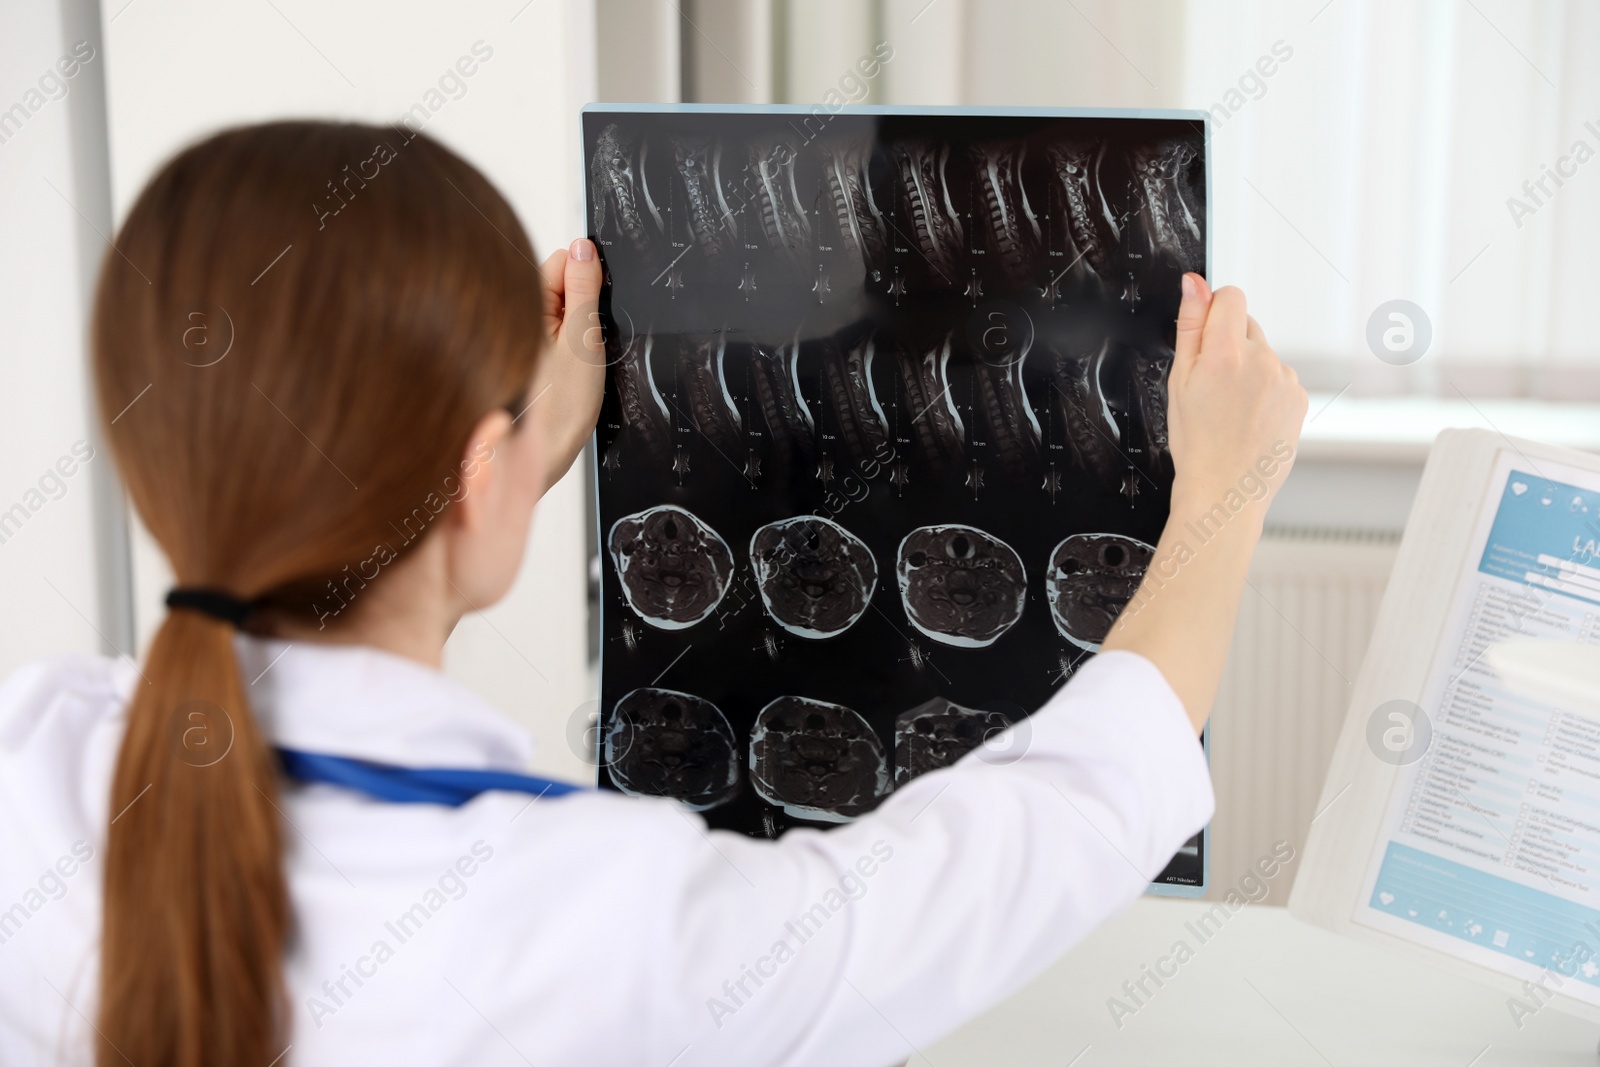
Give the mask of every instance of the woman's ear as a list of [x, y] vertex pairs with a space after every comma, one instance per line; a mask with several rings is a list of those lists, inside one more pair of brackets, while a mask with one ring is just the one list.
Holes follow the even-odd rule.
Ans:
[[505, 505], [499, 498], [506, 490], [509, 471], [505, 462], [496, 462], [505, 448], [513, 426], [512, 416], [505, 410], [498, 408], [483, 416], [474, 428], [459, 466], [460, 487], [455, 509], [455, 521], [467, 532], [480, 532], [489, 522], [491, 516]]

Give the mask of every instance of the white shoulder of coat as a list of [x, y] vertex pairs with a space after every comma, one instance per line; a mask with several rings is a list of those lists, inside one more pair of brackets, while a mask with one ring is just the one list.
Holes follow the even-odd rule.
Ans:
[[0, 751], [17, 752], [29, 747], [42, 734], [63, 730], [74, 733], [87, 732], [121, 714], [139, 677], [136, 664], [126, 657], [116, 658], [78, 653], [67, 653], [32, 661], [15, 670], [0, 685]]

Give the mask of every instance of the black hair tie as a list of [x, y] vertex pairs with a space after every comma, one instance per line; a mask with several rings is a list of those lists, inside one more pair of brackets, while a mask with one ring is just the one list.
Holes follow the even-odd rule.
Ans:
[[236, 627], [241, 627], [254, 611], [256, 605], [219, 590], [199, 588], [172, 588], [165, 597], [166, 607], [192, 610]]

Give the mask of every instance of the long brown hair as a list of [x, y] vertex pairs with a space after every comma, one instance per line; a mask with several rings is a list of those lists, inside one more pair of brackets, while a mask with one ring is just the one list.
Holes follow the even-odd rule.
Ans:
[[[407, 522], [456, 470], [479, 419], [526, 396], [542, 337], [542, 289], [531, 246], [512, 209], [477, 170], [436, 142], [395, 127], [286, 121], [227, 131], [183, 151], [162, 169], [139, 196], [103, 266], [93, 321], [93, 359], [101, 418], [129, 494], [183, 586], [216, 589], [315, 621], [360, 592], [348, 570], [384, 552], [397, 555], [427, 531]], [[169, 612], [152, 641], [132, 703], [111, 789], [98, 1017], [98, 1064], [268, 1067], [290, 1040], [281, 958], [291, 932], [275, 759], [253, 718], [228, 623], [180, 608]]]

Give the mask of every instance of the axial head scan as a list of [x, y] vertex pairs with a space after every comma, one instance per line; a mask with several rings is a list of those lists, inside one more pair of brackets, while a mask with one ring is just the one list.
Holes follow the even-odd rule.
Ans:
[[797, 818], [842, 823], [873, 809], [890, 790], [888, 766], [881, 742], [866, 720], [849, 707], [796, 696], [783, 696], [772, 701], [760, 712], [751, 731], [750, 768], [752, 784], [759, 795]]
[[1082, 648], [1096, 652], [1119, 615], [1134, 594], [1155, 553], [1153, 547], [1130, 537], [1107, 533], [1085, 533], [1070, 536], [1058, 544], [1052, 552], [1046, 579], [1046, 594], [1056, 628], [1067, 639]]
[[750, 557], [759, 591], [768, 614], [786, 630], [801, 637], [817, 639], [836, 636], [848, 629], [864, 615], [877, 585], [877, 566], [867, 545], [840, 525], [820, 516], [807, 515], [771, 523], [757, 530], [750, 543]]
[[894, 779], [897, 786], [921, 774], [950, 765], [1011, 725], [1009, 719], [999, 712], [963, 707], [941, 697], [936, 697], [896, 716], [894, 741], [895, 759]]
[[731, 550], [717, 532], [688, 511], [666, 504], [621, 518], [612, 526], [607, 539], [608, 550], [630, 607], [649, 624], [666, 630], [683, 629], [702, 621], [714, 611], [726, 593], [734, 570]]
[[1026, 577], [1021, 558], [1007, 543], [975, 527], [956, 524], [918, 527], [903, 539], [898, 552], [897, 575], [903, 606], [912, 625], [935, 641], [960, 647], [979, 648], [991, 645], [1021, 618], [1026, 596]]
[[604, 757], [611, 782], [621, 791], [634, 796], [670, 797], [697, 811], [709, 810], [732, 799], [739, 791], [739, 763], [733, 731], [726, 717], [712, 702], [678, 691], [646, 687], [631, 691], [617, 702], [604, 737]]

